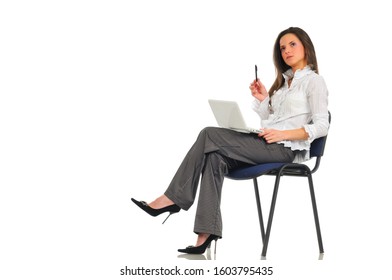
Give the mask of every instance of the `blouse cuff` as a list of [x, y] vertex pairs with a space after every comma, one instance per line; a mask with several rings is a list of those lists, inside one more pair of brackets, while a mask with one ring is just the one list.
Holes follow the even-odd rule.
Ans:
[[255, 98], [253, 102], [253, 106], [252, 106], [254, 111], [259, 112], [268, 111], [269, 105], [269, 96], [262, 101], [259, 101], [259, 100]]
[[307, 140], [306, 139], [307, 144], [308, 144], [312, 143], [315, 138], [315, 134], [314, 133], [309, 125], [304, 125], [303, 127], [309, 136]]

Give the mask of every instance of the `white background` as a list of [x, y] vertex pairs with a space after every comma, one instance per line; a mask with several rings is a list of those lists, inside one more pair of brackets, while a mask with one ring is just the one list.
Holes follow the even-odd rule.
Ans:
[[[155, 1], [0, 1], [0, 279], [125, 279], [120, 274], [120, 268], [171, 266], [212, 268], [225, 265], [273, 266], [275, 273], [270, 279], [325, 279], [363, 276], [386, 279], [391, 273], [388, 267], [391, 247], [390, 196], [391, 183], [387, 164], [392, 154], [388, 145], [391, 48], [390, 31], [391, 21], [386, 1], [341, 1], [337, 3], [308, 1]], [[201, 128], [216, 124], [206, 100], [212, 98], [239, 101], [250, 125], [258, 125], [257, 116], [250, 109], [251, 96], [248, 87], [254, 76], [254, 64], [258, 65], [260, 78], [269, 88], [274, 78], [272, 47], [278, 33], [291, 26], [299, 26], [309, 33], [316, 48], [320, 72], [327, 82], [332, 120], [325, 156], [314, 178], [325, 250], [324, 260], [318, 262], [318, 250], [306, 181], [283, 178], [266, 262], [260, 262], [261, 244], [252, 182], [225, 181], [222, 202], [224, 237], [218, 242], [216, 262], [194, 262], [178, 257], [177, 250], [195, 242], [196, 236], [192, 233], [195, 207], [172, 216], [165, 225], [161, 225], [164, 217], [151, 218], [131, 204], [130, 197], [150, 201], [165, 190], [179, 164]], [[265, 216], [273, 183], [272, 178], [260, 178]]]

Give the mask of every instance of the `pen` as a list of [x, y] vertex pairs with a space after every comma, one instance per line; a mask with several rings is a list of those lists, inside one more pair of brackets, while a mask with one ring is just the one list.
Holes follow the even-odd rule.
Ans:
[[259, 70], [257, 69], [257, 65], [255, 65], [255, 72], [256, 82], [258, 78], [257, 76], [257, 72]]

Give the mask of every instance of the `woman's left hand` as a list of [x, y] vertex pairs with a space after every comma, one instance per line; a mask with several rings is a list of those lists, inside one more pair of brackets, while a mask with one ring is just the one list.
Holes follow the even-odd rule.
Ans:
[[258, 135], [259, 137], [263, 137], [267, 143], [273, 143], [281, 141], [287, 140], [286, 137], [285, 131], [273, 129], [263, 129], [263, 132], [259, 133]]

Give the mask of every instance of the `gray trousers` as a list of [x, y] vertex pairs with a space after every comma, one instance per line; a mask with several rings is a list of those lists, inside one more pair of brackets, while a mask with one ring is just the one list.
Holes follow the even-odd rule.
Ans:
[[200, 187], [198, 203], [195, 220], [194, 229], [194, 233], [209, 233], [222, 237], [222, 221], [220, 209], [221, 194], [224, 177], [230, 169], [242, 166], [270, 162], [292, 162], [294, 158], [294, 154], [290, 148], [286, 148], [281, 144], [267, 144], [264, 139], [260, 138], [255, 134], [250, 134], [242, 133], [227, 129], [214, 127], [207, 127], [201, 131], [196, 141], [189, 151], [178, 169], [165, 193], [166, 196], [183, 209], [187, 210], [193, 205], [200, 180]]

